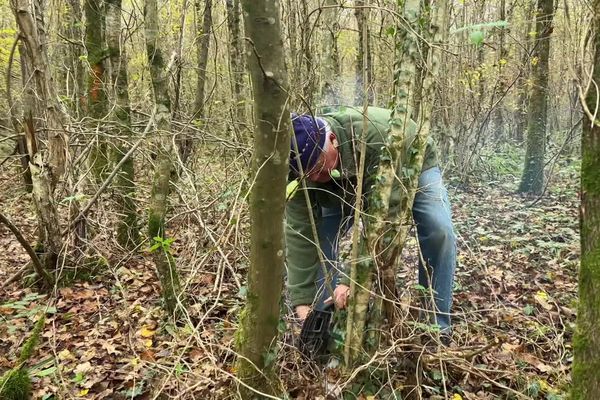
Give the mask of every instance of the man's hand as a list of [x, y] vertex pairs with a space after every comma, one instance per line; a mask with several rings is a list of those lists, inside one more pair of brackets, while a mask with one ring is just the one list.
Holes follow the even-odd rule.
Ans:
[[297, 305], [295, 309], [296, 314], [298, 318], [302, 321], [304, 321], [307, 317], [311, 310], [311, 307], [308, 305]]
[[325, 304], [331, 304], [331, 302], [334, 302], [337, 309], [345, 309], [348, 304], [348, 298], [350, 294], [350, 288], [346, 285], [340, 284], [336, 286], [333, 294], [333, 298], [331, 297], [325, 300]]

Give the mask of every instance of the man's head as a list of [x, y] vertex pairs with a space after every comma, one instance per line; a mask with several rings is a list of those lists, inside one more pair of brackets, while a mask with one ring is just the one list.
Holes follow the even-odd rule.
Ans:
[[300, 175], [299, 161], [302, 167], [302, 171], [309, 180], [316, 182], [328, 182], [331, 178], [331, 171], [337, 167], [339, 157], [338, 144], [336, 136], [331, 130], [325, 120], [307, 115], [299, 115], [293, 114], [292, 119], [295, 139], [297, 144], [297, 149], [293, 137], [291, 142], [290, 165], [290, 171], [295, 177]]

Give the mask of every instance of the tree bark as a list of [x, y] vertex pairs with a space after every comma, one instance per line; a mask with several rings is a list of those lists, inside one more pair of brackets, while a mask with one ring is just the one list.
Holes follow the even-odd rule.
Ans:
[[71, 41], [68, 45], [69, 49], [69, 58], [70, 82], [72, 85], [72, 93], [71, 97], [73, 102], [72, 108], [78, 118], [82, 116], [82, 103], [84, 99], [85, 81], [85, 73], [82, 61], [83, 47], [81, 43], [82, 33], [82, 24], [83, 18], [80, 0], [67, 0], [68, 14], [68, 34]]
[[[504, 76], [504, 67], [507, 63], [508, 51], [505, 45], [505, 28], [499, 28], [498, 51], [496, 61], [497, 75], [496, 80], [497, 80], [494, 100], [505, 97], [506, 83]], [[506, 133], [506, 128], [504, 118], [504, 101], [500, 100], [496, 106], [493, 117], [494, 134], [495, 138], [500, 139], [504, 138]], [[502, 21], [506, 20], [506, 0], [500, 0], [499, 9], [499, 19]]]
[[535, 46], [531, 78], [533, 85], [531, 90], [528, 110], [527, 141], [524, 169], [519, 188], [519, 192], [524, 193], [541, 194], [544, 186], [544, 170], [546, 139], [546, 132], [548, 96], [550, 39], [552, 30], [553, 8], [554, 0], [538, 0], [536, 19], [536, 30], [538, 41]]
[[[370, 289], [377, 271], [384, 297], [384, 311], [389, 324], [393, 327], [395, 320], [395, 312], [393, 302], [396, 298], [395, 283], [395, 274], [396, 258], [401, 252], [410, 226], [411, 210], [421, 170], [430, 128], [430, 120], [433, 92], [433, 78], [437, 73], [439, 54], [437, 49], [429, 51], [430, 60], [424, 62], [430, 67], [425, 69], [428, 73], [422, 75], [423, 96], [428, 100], [418, 105], [422, 110], [418, 123], [417, 134], [411, 146], [410, 156], [404, 160], [403, 146], [410, 121], [415, 72], [417, 68], [421, 36], [436, 44], [441, 42], [441, 31], [440, 26], [444, 25], [446, 6], [445, 1], [437, 1], [432, 15], [422, 19], [421, 1], [417, 0], [406, 0], [403, 5], [403, 24], [398, 24], [396, 31], [396, 45], [399, 51], [399, 57], [395, 67], [393, 109], [390, 124], [390, 132], [385, 150], [381, 156], [374, 187], [368, 201], [369, 207], [366, 223], [367, 244], [361, 246], [361, 253], [358, 258], [365, 261], [352, 266], [351, 275], [350, 304], [348, 310], [345, 356], [346, 366], [351, 366], [362, 350]], [[390, 197], [393, 190], [402, 190], [402, 197], [399, 214], [393, 218], [388, 215]], [[397, 182], [397, 172], [402, 170], [401, 182]]]
[[[110, 80], [110, 90], [107, 94], [112, 98], [113, 106], [111, 111], [112, 129], [114, 135], [120, 139], [112, 152], [112, 157], [114, 165], [118, 164], [126, 153], [130, 150], [131, 146], [129, 141], [132, 137], [129, 94], [128, 85], [127, 58], [121, 37], [122, 0], [106, 0], [106, 26], [105, 35], [108, 48]], [[125, 162], [116, 176], [114, 184], [119, 212], [122, 216], [119, 220], [117, 228], [117, 240], [123, 247], [134, 248], [139, 242], [139, 233], [137, 225], [137, 209], [135, 199], [135, 178], [133, 158], [129, 157]]]
[[[106, 117], [108, 109], [105, 86], [105, 65], [106, 51], [104, 47], [104, 37], [103, 33], [105, 21], [105, 9], [103, 6], [103, 0], [85, 0], [84, 9], [86, 21], [85, 28], [85, 43], [87, 51], [87, 61], [89, 65], [87, 88], [87, 113], [92, 119], [91, 124], [95, 127], [94, 131], [100, 132], [99, 126], [103, 124], [102, 120]], [[108, 167], [108, 146], [105, 137], [101, 134], [97, 134], [90, 156], [90, 161], [93, 175], [97, 180], [101, 180], [104, 176]]]
[[[582, 135], [581, 198], [580, 217], [581, 239], [581, 258], [579, 274], [579, 296], [577, 325], [573, 342], [574, 354], [572, 396], [572, 400], [600, 399], [600, 337], [598, 333], [600, 329], [600, 121], [596, 112], [592, 119], [585, 118]], [[595, 0], [593, 9], [594, 13], [593, 21], [594, 29], [593, 36], [594, 56], [592, 65], [594, 65], [592, 78], [594, 82], [589, 87], [585, 102], [589, 111], [594, 112], [600, 95], [598, 91], [600, 84], [600, 0]]]
[[[357, 22], [358, 32], [358, 47], [356, 63], [356, 88], [355, 105], [362, 105], [364, 96], [366, 96], [369, 104], [373, 104], [374, 97], [373, 88], [373, 79], [372, 58], [370, 42], [369, 15], [369, 10], [366, 6], [368, 1], [362, 0], [356, 0], [355, 14]], [[363, 83], [363, 59], [366, 59], [367, 67], [367, 82], [365, 86]], [[368, 88], [365, 94], [363, 90], [363, 86]], [[366, 25], [366, 29], [362, 28]]]
[[325, 106], [334, 106], [340, 104], [340, 97], [341, 81], [340, 76], [341, 72], [338, 39], [340, 31], [339, 16], [340, 12], [337, 6], [337, 0], [326, 0], [326, 5], [333, 7], [324, 11], [324, 24], [323, 28], [325, 32], [322, 52], [325, 56], [323, 63], [321, 90], [321, 104]]
[[157, 131], [157, 141], [156, 164], [151, 193], [148, 222], [148, 234], [151, 242], [160, 246], [152, 253], [161, 284], [162, 292], [166, 310], [171, 313], [175, 313], [181, 291], [178, 273], [174, 260], [170, 253], [168, 245], [161, 245], [166, 242], [165, 221], [170, 190], [170, 177], [174, 168], [172, 160], [175, 156], [171, 138], [171, 103], [168, 91], [168, 67], [165, 62], [164, 49], [159, 37], [159, 21], [157, 0], [146, 0], [144, 17], [145, 21], [145, 34], [147, 55], [149, 63], [156, 109], [155, 120]]
[[[30, 3], [26, 0], [12, 0], [11, 5], [24, 45], [25, 55], [24, 59], [26, 67], [22, 69], [31, 75], [23, 77], [25, 83], [31, 81], [32, 88], [25, 91], [30, 93], [24, 106], [24, 125], [30, 162], [33, 198], [39, 223], [39, 235], [44, 248], [44, 264], [47, 269], [52, 270], [56, 267], [62, 247], [62, 241], [58, 215], [53, 194], [55, 186], [64, 170], [66, 162], [66, 135], [63, 125], [64, 114], [58, 102], [48, 68], [45, 27], [43, 17], [43, 5], [39, 2]], [[46, 147], [41, 147], [39, 139], [44, 139], [47, 143]]]
[[234, 102], [233, 107], [234, 114], [238, 121], [245, 121], [246, 115], [245, 111], [246, 103], [243, 97], [244, 75], [244, 62], [242, 56], [242, 48], [240, 28], [240, 5], [239, 0], [226, 0], [227, 16], [227, 23], [229, 35], [229, 72], [231, 77], [232, 87], [232, 97]]
[[[287, 109], [287, 74], [284, 63], [283, 43], [280, 26], [279, 3], [274, 0], [263, 0], [257, 1], [243, 0], [245, 30], [249, 39], [248, 62], [253, 85], [255, 118], [254, 152], [252, 166], [255, 177], [250, 200], [251, 234], [250, 267], [248, 274], [248, 291], [246, 307], [241, 315], [237, 336], [237, 348], [241, 356], [238, 360], [238, 377], [248, 385], [265, 393], [276, 393], [278, 389], [272, 377], [278, 328], [285, 256], [283, 219], [285, 207], [285, 192], [290, 144], [290, 115]], [[244, 389], [243, 398], [250, 398], [256, 396]]]

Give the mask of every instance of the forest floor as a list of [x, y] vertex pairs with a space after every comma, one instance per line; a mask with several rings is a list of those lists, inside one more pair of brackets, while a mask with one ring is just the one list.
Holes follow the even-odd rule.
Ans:
[[[235, 188], [230, 187], [226, 193], [207, 193], [193, 207], [175, 195], [169, 234], [177, 240], [173, 247], [188, 294], [188, 310], [177, 324], [166, 318], [160, 306], [159, 285], [145, 244], [138, 253], [129, 253], [117, 246], [108, 229], [117, 217], [106, 217], [110, 195], [105, 196], [90, 219], [90, 247], [103, 256], [107, 264], [94, 268], [78, 266], [79, 278], [45, 296], [21, 279], [0, 289], [0, 372], [13, 366], [19, 350], [41, 312], [48, 313], [41, 342], [30, 363], [35, 399], [159, 399], [163, 398], [196, 399], [235, 398], [234, 337], [236, 318], [243, 304], [244, 289], [237, 286], [247, 265], [247, 225]], [[456, 274], [454, 309], [454, 344], [450, 347], [424, 356], [423, 398], [478, 399], [528, 398], [561, 399], [568, 387], [572, 355], [571, 340], [575, 321], [577, 274], [579, 256], [578, 211], [578, 172], [575, 166], [560, 166], [545, 196], [538, 201], [515, 194], [517, 178], [505, 176], [494, 182], [463, 184], [448, 183], [458, 237], [459, 263]], [[302, 360], [289, 332], [282, 337], [278, 360], [282, 385], [292, 399], [326, 399], [326, 387], [334, 393], [344, 390], [348, 398], [376, 399], [385, 398], [374, 384], [348, 384], [342, 374]], [[33, 244], [36, 221], [29, 195], [22, 190], [18, 177], [5, 169], [0, 177], [0, 202], [3, 211]], [[0, 228], [0, 285], [28, 261], [28, 256], [5, 226]], [[382, 364], [389, 388], [400, 389], [404, 380], [394, 372], [394, 363], [401, 354], [388, 353]], [[401, 275], [409, 282], [416, 276], [415, 263], [411, 261]], [[65, 265], [63, 275], [74, 272], [71, 266]], [[66, 203], [61, 206], [61, 213], [67, 213]]]

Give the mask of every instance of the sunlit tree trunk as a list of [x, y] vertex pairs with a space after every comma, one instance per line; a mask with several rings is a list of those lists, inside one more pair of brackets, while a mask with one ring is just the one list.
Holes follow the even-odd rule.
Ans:
[[529, 99], [527, 133], [527, 144], [523, 174], [519, 188], [519, 192], [525, 193], [542, 194], [544, 182], [544, 166], [545, 158], [548, 97], [550, 38], [552, 30], [553, 8], [554, 0], [538, 0], [536, 19], [536, 34], [537, 42], [533, 53], [531, 78], [532, 86]]
[[149, 206], [148, 229], [148, 234], [153, 245], [157, 245], [153, 253], [154, 261], [160, 278], [163, 297], [167, 311], [174, 313], [181, 293], [179, 278], [174, 259], [171, 255], [168, 241], [165, 230], [165, 221], [170, 190], [170, 177], [174, 168], [173, 163], [174, 151], [171, 134], [171, 103], [168, 90], [168, 67], [165, 61], [165, 48], [159, 37], [159, 21], [157, 0], [146, 0], [144, 16], [146, 47], [152, 82], [156, 110], [154, 118], [157, 132], [155, 169]]
[[[598, 333], [600, 329], [600, 120], [597, 113], [597, 102], [600, 97], [599, 89], [600, 85], [600, 0], [594, 0], [594, 31], [592, 35], [594, 48], [593, 69], [593, 83], [589, 87], [586, 100], [588, 118], [584, 118], [582, 137], [581, 196], [580, 221], [581, 233], [581, 258], [579, 274], [579, 296], [577, 326], [573, 342], [574, 352], [572, 400], [600, 399], [600, 337]], [[593, 121], [589, 117], [593, 113]]]
[[[242, 0], [246, 35], [252, 42], [248, 46], [248, 61], [253, 87], [255, 110], [254, 154], [251, 168], [255, 176], [250, 199], [251, 234], [250, 263], [246, 306], [241, 315], [237, 336], [237, 348], [241, 356], [238, 360], [238, 375], [243, 382], [263, 392], [274, 393], [278, 391], [272, 373], [276, 349], [285, 256], [283, 219], [285, 207], [285, 189], [288, 171], [288, 161], [290, 145], [290, 120], [287, 108], [287, 74], [284, 63], [283, 43], [280, 26], [279, 3], [275, 0]], [[256, 397], [250, 391], [244, 389], [243, 398]]]
[[[113, 132], [119, 139], [112, 154], [114, 165], [118, 164], [131, 147], [129, 141], [132, 137], [127, 67], [128, 63], [121, 35], [121, 28], [122, 0], [106, 0], [106, 30], [105, 34], [110, 64], [110, 89], [108, 93], [112, 100], [111, 119], [114, 125]], [[139, 234], [137, 226], [137, 212], [135, 198], [134, 166], [132, 156], [122, 166], [114, 181], [119, 212], [122, 216], [117, 227], [117, 240], [122, 246], [132, 248], [139, 242]]]
[[[104, 36], [105, 10], [102, 0], [85, 0], [84, 9], [86, 21], [85, 26], [85, 43], [87, 51], [87, 60], [89, 67], [87, 82], [87, 115], [92, 118], [92, 125], [94, 128], [102, 126], [102, 120], [107, 116], [107, 102], [105, 88], [105, 65], [106, 51], [104, 47]], [[93, 129], [100, 134], [95, 137], [95, 141], [90, 154], [90, 160], [93, 176], [97, 179], [101, 179], [106, 172], [108, 164], [107, 142], [100, 129]]]

